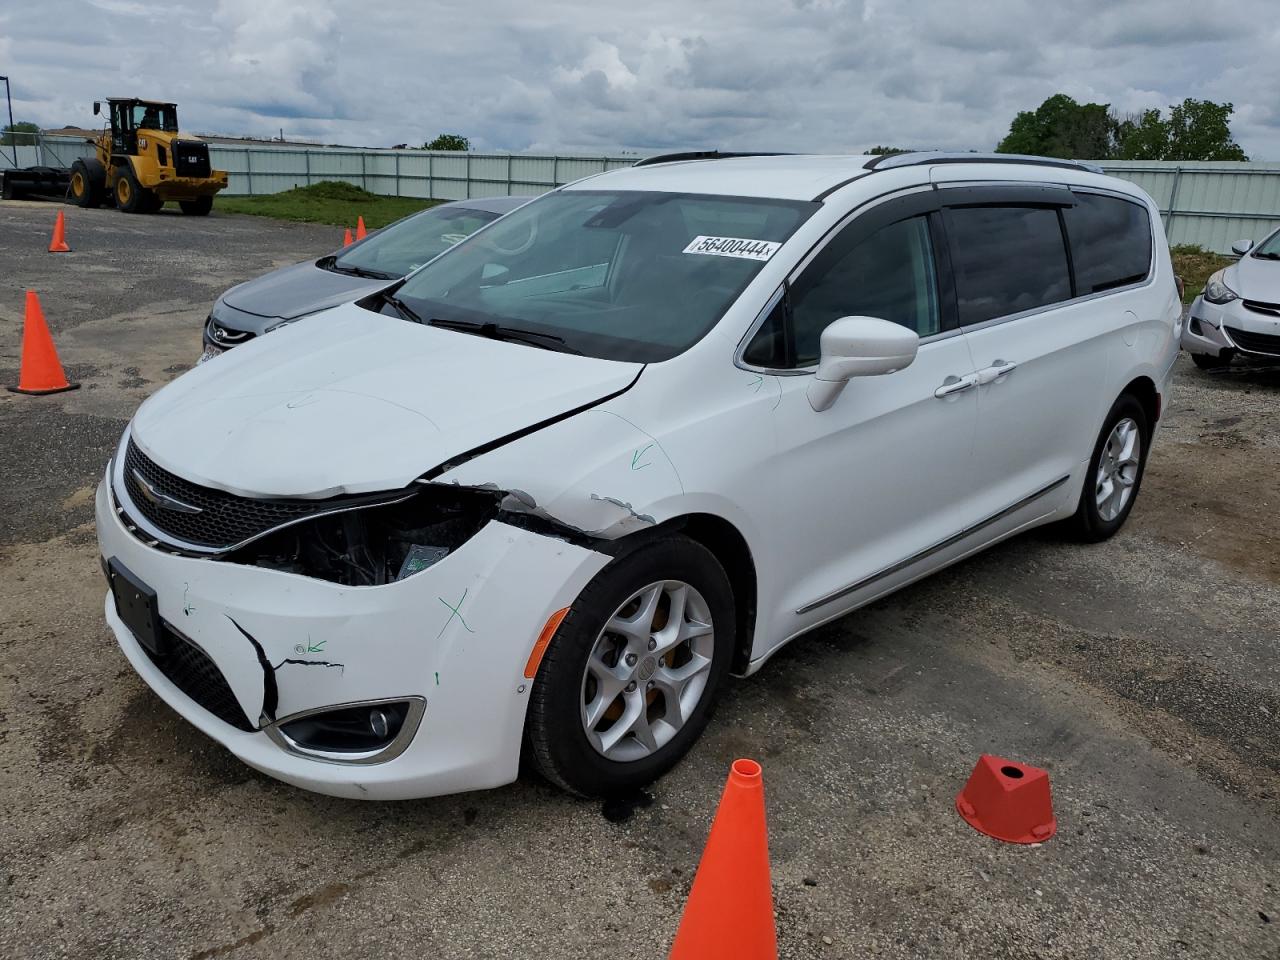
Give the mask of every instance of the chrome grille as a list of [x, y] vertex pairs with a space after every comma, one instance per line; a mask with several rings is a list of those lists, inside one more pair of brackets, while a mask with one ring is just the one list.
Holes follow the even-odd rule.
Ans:
[[215, 552], [238, 546], [280, 527], [315, 516], [373, 504], [391, 502], [407, 496], [404, 491], [363, 496], [314, 499], [251, 498], [195, 484], [165, 470], [145, 455], [130, 438], [127, 446], [122, 474], [126, 493], [135, 511], [160, 533], [181, 543], [209, 549]]

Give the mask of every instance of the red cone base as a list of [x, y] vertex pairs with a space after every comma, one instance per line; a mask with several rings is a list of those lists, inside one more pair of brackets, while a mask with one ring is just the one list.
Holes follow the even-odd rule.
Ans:
[[1053, 814], [1048, 774], [1045, 770], [984, 753], [980, 758], [965, 787], [956, 798], [956, 807], [962, 818], [978, 831], [1005, 842], [1029, 844], [1046, 841], [1056, 834], [1057, 824]]

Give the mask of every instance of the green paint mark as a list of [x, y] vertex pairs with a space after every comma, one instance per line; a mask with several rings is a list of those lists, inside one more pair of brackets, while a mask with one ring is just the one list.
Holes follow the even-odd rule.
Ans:
[[327, 639], [313, 643], [308, 636], [308, 640], [306, 650], [307, 653], [314, 653], [323, 652], [324, 648], [327, 643]]
[[437, 686], [439, 686], [439, 674], [437, 671], [435, 674], [435, 681]]
[[655, 444], [651, 443], [633, 452], [631, 467], [632, 470], [638, 470], [651, 465], [648, 461], [641, 463], [637, 463]]
[[469, 588], [465, 588], [462, 595], [459, 599], [456, 604], [451, 604], [442, 597], [438, 597], [441, 603], [451, 610], [450, 616], [438, 634], [437, 639], [441, 636], [449, 626], [455, 617], [461, 622], [464, 628], [470, 633], [476, 632], [469, 626], [460, 612], [461, 607], [466, 598]]
[[753, 392], [758, 393], [763, 386], [764, 382], [763, 377], [759, 375], [756, 375], [753, 381], [749, 385], [755, 387]]

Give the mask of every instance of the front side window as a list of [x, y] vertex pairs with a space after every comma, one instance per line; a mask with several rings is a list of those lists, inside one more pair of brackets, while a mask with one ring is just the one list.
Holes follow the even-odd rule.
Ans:
[[390, 278], [402, 277], [469, 236], [498, 217], [497, 213], [472, 209], [463, 206], [445, 205], [416, 214], [386, 228], [334, 260], [332, 268], [339, 272], [367, 272]]
[[1062, 210], [1070, 242], [1078, 295], [1088, 295], [1142, 281], [1150, 271], [1152, 246], [1150, 221], [1145, 207], [1116, 197], [1078, 192], [1075, 205]]
[[1056, 208], [1034, 207], [953, 207], [946, 211], [946, 227], [954, 272], [960, 324], [965, 326], [1067, 300], [1073, 295], [1064, 239]]
[[941, 332], [941, 319], [937, 279], [928, 218], [922, 215], [900, 220], [859, 239], [860, 227], [856, 222], [849, 227], [847, 237], [835, 237], [792, 286], [745, 351], [742, 359], [753, 365], [774, 368], [812, 365], [819, 360], [821, 332], [834, 321], [846, 316], [872, 316], [900, 324], [924, 337]]
[[396, 295], [425, 321], [492, 324], [560, 337], [566, 349], [603, 358], [644, 362], [662, 361], [682, 352], [707, 333], [776, 251], [819, 205], [811, 202], [650, 192], [565, 190], [551, 193], [516, 210], [409, 277]]

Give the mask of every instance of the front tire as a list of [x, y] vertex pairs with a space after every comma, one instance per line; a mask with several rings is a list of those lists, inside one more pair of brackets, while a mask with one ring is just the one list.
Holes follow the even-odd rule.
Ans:
[[1141, 403], [1132, 394], [1124, 394], [1115, 403], [1105, 419], [1088, 466], [1084, 485], [1075, 515], [1067, 522], [1070, 533], [1078, 540], [1085, 542], [1100, 542], [1113, 536], [1124, 524], [1136, 501], [1144, 471], [1151, 434], [1146, 412]]
[[211, 210], [213, 205], [213, 196], [204, 196], [191, 200], [183, 200], [178, 202], [183, 214], [194, 216], [207, 216]]
[[545, 778], [568, 791], [587, 796], [615, 796], [648, 785], [676, 765], [700, 735], [709, 720], [733, 652], [736, 627], [732, 589], [723, 568], [712, 553], [694, 541], [679, 535], [652, 540], [610, 563], [578, 596], [548, 646], [533, 683], [526, 728], [527, 751]]
[[131, 168], [126, 167], [121, 173], [116, 182], [115, 189], [116, 206], [120, 210], [127, 213], [143, 213], [147, 212], [146, 190], [139, 183]]
[[1227, 367], [1230, 363], [1233, 355], [1233, 351], [1225, 350], [1216, 355], [1192, 353], [1190, 357], [1199, 370], [1214, 370]]

